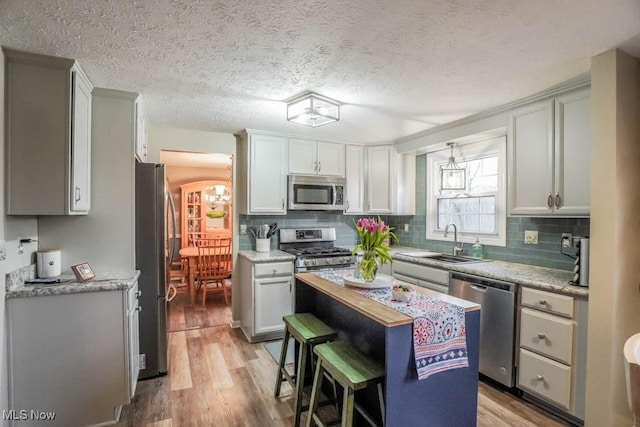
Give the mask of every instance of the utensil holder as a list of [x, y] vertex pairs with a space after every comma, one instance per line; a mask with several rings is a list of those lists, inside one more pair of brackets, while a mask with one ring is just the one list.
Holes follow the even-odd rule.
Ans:
[[270, 238], [263, 238], [265, 239], [260, 238], [256, 238], [256, 251], [259, 252], [270, 252]]

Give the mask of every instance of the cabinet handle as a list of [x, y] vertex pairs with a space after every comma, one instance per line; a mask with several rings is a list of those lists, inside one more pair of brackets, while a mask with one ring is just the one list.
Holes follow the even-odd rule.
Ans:
[[287, 281], [289, 282], [289, 291], [291, 294], [292, 290], [292, 282], [291, 280]]
[[142, 293], [139, 289], [136, 293], [136, 298], [139, 298], [142, 294]]
[[560, 208], [561, 202], [561, 197], [559, 193], [556, 193], [555, 198], [555, 206], [556, 208]]
[[81, 200], [81, 196], [80, 189], [79, 187], [75, 187], [75, 201], [77, 202]]
[[539, 305], [546, 305], [547, 303], [547, 301], [543, 299], [542, 299], [540, 300], [539, 301]]
[[135, 310], [139, 312], [142, 311], [142, 306], [138, 305], [139, 306], [136, 306]]
[[538, 333], [537, 336], [540, 339], [544, 339], [546, 338], [546, 334], [542, 333]]
[[544, 379], [543, 375], [537, 375], [536, 378], [537, 381], [544, 381]]
[[285, 205], [285, 201], [283, 197], [282, 202], [282, 208], [284, 211]]
[[548, 194], [547, 203], [548, 207], [551, 208], [553, 207], [553, 197], [551, 193]]
[[348, 211], [350, 206], [349, 202], [347, 199], [346, 206], [346, 210]]
[[277, 268], [273, 268], [272, 271], [274, 275], [277, 273]]
[[314, 163], [314, 172], [317, 172], [318, 166], [318, 162], [316, 161], [312, 162]]
[[316, 162], [318, 163], [317, 170], [318, 174], [321, 170], [321, 162]]

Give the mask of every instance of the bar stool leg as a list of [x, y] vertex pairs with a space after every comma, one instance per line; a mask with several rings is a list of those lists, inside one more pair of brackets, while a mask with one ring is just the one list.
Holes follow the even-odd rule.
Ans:
[[324, 368], [322, 365], [322, 361], [318, 359], [316, 366], [311, 394], [310, 399], [308, 415], [306, 427], [310, 427], [314, 425], [317, 418], [316, 412], [318, 405], [319, 398], [321, 389], [321, 385], [322, 379], [324, 375]]
[[282, 344], [280, 357], [279, 364], [277, 372], [277, 378], [274, 392], [274, 396], [278, 397], [280, 394], [282, 381], [285, 379], [282, 373], [282, 369], [284, 369], [285, 365], [286, 356], [288, 348], [289, 341], [290, 335], [288, 328], [285, 328], [285, 333], [284, 338]]
[[294, 426], [298, 426], [300, 421], [301, 413], [303, 392], [306, 366], [308, 349], [309, 346], [304, 344], [300, 344], [298, 363], [296, 378], [295, 380], [296, 384], [296, 392], [294, 406], [295, 413]]
[[354, 390], [350, 387], [344, 387], [343, 406], [341, 427], [351, 427], [353, 423], [354, 407]]
[[378, 395], [381, 413], [382, 422], [382, 426], [384, 427], [386, 422], [385, 415], [384, 396], [383, 394], [382, 383], [378, 383], [377, 385]]

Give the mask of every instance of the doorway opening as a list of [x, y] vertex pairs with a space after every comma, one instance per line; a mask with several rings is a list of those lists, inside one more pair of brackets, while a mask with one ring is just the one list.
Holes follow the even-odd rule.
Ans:
[[[175, 208], [175, 222], [168, 220], [166, 235], [167, 249], [173, 246], [174, 257], [168, 270], [168, 283], [171, 289], [168, 293], [173, 297], [168, 303], [168, 331], [172, 332], [226, 325], [230, 324], [232, 320], [231, 300], [226, 301], [225, 295], [221, 292], [211, 292], [210, 284], [204, 301], [197, 273], [198, 251], [197, 246], [220, 239], [232, 239], [234, 226], [232, 198], [233, 192], [233, 156], [228, 153], [208, 153], [166, 150], [160, 150], [160, 161], [165, 165], [166, 175], [166, 187], [170, 192]], [[230, 273], [228, 278], [221, 279], [217, 285], [219, 291], [223, 285], [231, 296], [231, 278]]]

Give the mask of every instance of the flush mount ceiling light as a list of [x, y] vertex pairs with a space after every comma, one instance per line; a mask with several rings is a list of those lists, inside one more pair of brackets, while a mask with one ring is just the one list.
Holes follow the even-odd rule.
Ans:
[[339, 111], [340, 103], [331, 99], [312, 92], [308, 92], [287, 102], [287, 120], [303, 124], [309, 126], [314, 127], [338, 121], [339, 119]]
[[453, 142], [448, 142], [447, 145], [451, 150], [447, 165], [440, 168], [440, 173], [441, 177], [440, 184], [440, 190], [464, 190], [466, 187], [466, 168], [461, 168], [455, 161], [453, 154], [453, 148], [458, 144]]

